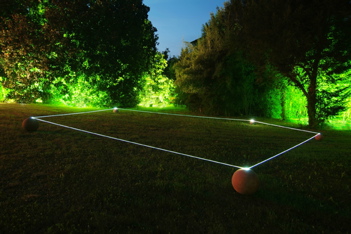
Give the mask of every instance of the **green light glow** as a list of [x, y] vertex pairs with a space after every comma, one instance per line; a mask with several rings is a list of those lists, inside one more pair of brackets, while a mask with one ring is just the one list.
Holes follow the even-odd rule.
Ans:
[[[89, 82], [89, 78], [82, 74], [70, 73], [72, 82], [68, 83], [65, 78], [57, 79], [51, 86], [51, 91], [50, 89], [51, 98], [50, 102], [52, 103], [61, 104], [69, 106], [82, 107], [91, 107], [102, 106], [108, 103], [108, 95], [106, 92], [99, 90], [96, 86]], [[90, 77], [90, 80], [94, 79], [98, 79], [98, 77]]]
[[139, 99], [140, 101], [139, 106], [148, 107], [166, 107], [172, 104], [174, 99], [174, 82], [164, 75], [163, 74], [164, 70], [167, 66], [167, 60], [163, 58], [162, 54], [158, 53], [155, 57], [154, 67], [147, 73], [144, 74], [142, 81], [143, 87], [139, 94]]
[[2, 77], [0, 77], [0, 102], [4, 102], [6, 99], [7, 95], [10, 91], [10, 90], [3, 87], [1, 81], [2, 81]]
[[[166, 77], [162, 76], [153, 77], [149, 76], [144, 77], [145, 81], [146, 81], [142, 91], [140, 93], [140, 101], [139, 105], [141, 106], [148, 107], [164, 107], [169, 106], [174, 98], [172, 97], [174, 87], [173, 82]], [[154, 81], [157, 80], [156, 82]]]

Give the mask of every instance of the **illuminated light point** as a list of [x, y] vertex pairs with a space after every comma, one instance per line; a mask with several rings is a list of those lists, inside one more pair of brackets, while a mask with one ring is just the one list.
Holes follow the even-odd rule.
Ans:
[[249, 168], [242, 168], [236, 171], [235, 171], [232, 177], [232, 184], [235, 191], [241, 194], [245, 195], [249, 195], [253, 194], [258, 190], [259, 186], [259, 180], [257, 175], [254, 171]]
[[39, 127], [39, 122], [36, 118], [32, 117], [30, 117], [26, 119], [22, 122], [22, 126], [26, 131], [30, 132], [33, 132], [37, 130]]
[[119, 111], [117, 107], [114, 107], [113, 109], [113, 113], [118, 113]]
[[255, 120], [254, 119], [250, 119], [250, 124], [254, 124], [255, 122]]
[[321, 140], [323, 137], [324, 136], [320, 133], [318, 133], [315, 137], [316, 140]]

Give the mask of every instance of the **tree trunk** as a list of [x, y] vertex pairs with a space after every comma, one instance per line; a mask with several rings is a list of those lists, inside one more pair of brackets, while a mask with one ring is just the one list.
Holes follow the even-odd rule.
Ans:
[[317, 97], [316, 93], [317, 89], [317, 69], [313, 69], [313, 71], [311, 75], [310, 76], [310, 83], [308, 88], [307, 97], [307, 105], [308, 119], [309, 127], [313, 129], [317, 128], [319, 124], [319, 121], [317, 117], [317, 113], [316, 107], [317, 101]]
[[286, 92], [283, 88], [282, 90], [280, 102], [282, 110], [281, 114], [281, 118], [282, 120], [286, 120]]
[[319, 122], [317, 117], [316, 116], [316, 95], [314, 92], [313, 94], [309, 93], [309, 95], [307, 98], [307, 104], [308, 120], [308, 124], [310, 128], [314, 129], [318, 127]]
[[306, 105], [308, 116], [308, 124], [310, 128], [314, 129], [318, 126], [319, 122], [317, 116], [317, 108], [316, 110], [317, 98], [316, 92], [317, 84], [317, 76], [318, 75], [314, 74], [310, 76], [309, 75], [310, 84], [307, 90], [301, 82], [294, 76], [288, 76], [293, 83], [294, 83], [296, 87], [300, 89], [306, 98], [307, 102], [307, 107]]

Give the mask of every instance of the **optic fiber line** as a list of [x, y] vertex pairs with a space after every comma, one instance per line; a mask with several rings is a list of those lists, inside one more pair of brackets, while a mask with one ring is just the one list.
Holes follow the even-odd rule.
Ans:
[[168, 115], [184, 117], [196, 118], [211, 119], [221, 120], [236, 121], [244, 121], [248, 122], [251, 120], [239, 119], [228, 118], [214, 117], [205, 116], [187, 115], [178, 114], [168, 113], [156, 112], [146, 111], [136, 110], [130, 109], [118, 108], [119, 110], [123, 110], [135, 112], [149, 113], [151, 114]]
[[[213, 119], [218, 120], [237, 121], [250, 122], [251, 120], [240, 119], [228, 118], [215, 117], [203, 116], [189, 115], [177, 114], [167, 113], [157, 112], [145, 111], [137, 110], [122, 108], [117, 108], [117, 109], [134, 112], [139, 112], [152, 114], [167, 115], [173, 116], [188, 117], [192, 118]], [[73, 115], [84, 114], [99, 112], [110, 111], [108, 110], [112, 110], [115, 108], [110, 109], [98, 110], [93, 111], [81, 112], [62, 114], [53, 115], [39, 116], [33, 116], [33, 118], [40, 118], [57, 117]], [[317, 132], [311, 131], [295, 128], [278, 125], [259, 121], [255, 121], [255, 123], [259, 123], [265, 125], [293, 130], [298, 131], [315, 134], [317, 134]]]
[[304, 144], [313, 139], [318, 135], [319, 135], [319, 133], [314, 136], [294, 146], [282, 152], [271, 157], [256, 164], [250, 167], [247, 168], [251, 168], [250, 169], [262, 164], [277, 157], [282, 155], [283, 154], [296, 148]]
[[[252, 120], [240, 119], [229, 118], [213, 117], [204, 116], [188, 115], [177, 114], [167, 113], [157, 112], [145, 111], [129, 109], [122, 108], [118, 108], [118, 109], [135, 112], [139, 112], [146, 113], [164, 115], [168, 115], [184, 117], [198, 118], [209, 119], [221, 120], [234, 121], [238, 121], [249, 122]], [[311, 131], [295, 128], [278, 125], [267, 123], [259, 121], [255, 121], [253, 122], [262, 124], [266, 125], [269, 125], [274, 127], [278, 127], [292, 130], [310, 133], [315, 134], [319, 134], [316, 132]]]
[[98, 110], [93, 111], [79, 112], [72, 113], [62, 114], [53, 115], [39, 116], [34, 116], [31, 118], [41, 118], [56, 117], [66, 116], [73, 115], [85, 114], [98, 112], [102, 112], [110, 110], [112, 110], [111, 107], [110, 109]]
[[65, 116], [101, 112], [110, 110], [117, 109], [135, 112], [139, 112], [153, 114], [166, 115], [175, 116], [196, 118], [209, 119], [221, 120], [234, 121], [244, 121], [249, 122], [252, 120], [238, 119], [229, 118], [213, 117], [203, 116], [189, 115], [177, 114], [157, 112], [145, 111], [129, 109], [119, 108], [112, 108], [108, 109], [83, 112], [53, 115], [41, 116], [37, 116], [31, 117], [40, 121], [55, 125], [66, 128], [90, 134], [115, 140], [136, 145], [153, 149], [175, 154], [205, 161], [241, 169], [242, 168], [253, 168], [262, 164], [277, 157], [302, 145], [311, 140], [321, 134], [316, 132], [300, 129], [267, 123], [258, 121], [253, 121], [256, 123], [292, 130], [309, 133], [316, 134], [312, 137], [284, 151], [271, 157], [256, 164], [250, 167], [243, 167], [203, 158], [191, 155], [169, 150], [161, 148], [139, 143], [126, 140], [105, 135], [76, 128], [56, 123], [43, 120], [41, 118]]
[[289, 127], [278, 125], [268, 123], [257, 121], [255, 121], [255, 123], [259, 123], [261, 124], [268, 125], [276, 127], [284, 128], [288, 129], [293, 130], [304, 132], [315, 134], [318, 134], [318, 132], [315, 132], [306, 130], [300, 129]]
[[58, 126], [86, 133], [110, 139], [119, 141], [136, 145], [161, 151], [162, 151], [183, 156], [200, 160], [214, 163], [230, 167], [237, 168], [241, 169], [242, 167], [217, 161], [203, 158], [191, 155], [178, 152], [165, 149], [148, 145], [135, 142], [118, 138], [113, 137], [97, 133], [84, 130], [64, 125], [44, 120], [37, 118], [38, 121], [40, 121]]

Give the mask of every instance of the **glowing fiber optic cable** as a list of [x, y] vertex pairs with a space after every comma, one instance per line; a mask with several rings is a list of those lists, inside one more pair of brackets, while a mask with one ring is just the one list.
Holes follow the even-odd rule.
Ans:
[[301, 129], [289, 127], [278, 125], [262, 122], [251, 119], [250, 120], [242, 119], [227, 118], [215, 117], [203, 116], [189, 115], [177, 114], [167, 113], [157, 112], [145, 111], [129, 109], [121, 108], [117, 108], [115, 109], [128, 111], [135, 112], [148, 113], [152, 114], [167, 115], [185, 117], [197, 118], [208, 119], [222, 120], [233, 121], [240, 121], [254, 123], [259, 123], [265, 125], [293, 130], [298, 131], [310, 133], [314, 134], [318, 134], [318, 132], [315, 132]]
[[52, 122], [46, 121], [39, 118], [56, 117], [74, 115], [91, 113], [100, 112], [111, 110], [111, 108], [109, 109], [91, 111], [71, 113], [65, 114], [52, 115], [31, 117], [32, 118], [44, 122], [62, 127], [86, 133], [119, 141], [136, 145], [158, 150], [170, 153], [188, 157], [201, 160], [223, 165], [236, 168], [249, 170], [266, 162], [273, 159], [302, 145], [313, 139], [320, 134], [316, 132], [294, 128], [278, 125], [257, 121], [252, 120], [236, 119], [229, 118], [211, 117], [203, 116], [187, 115], [166, 113], [145, 111], [128, 109], [114, 107], [112, 110], [124, 110], [129, 111], [146, 113], [155, 114], [176, 116], [197, 118], [208, 119], [224, 120], [231, 121], [247, 121], [251, 123], [259, 123], [265, 125], [293, 130], [310, 133], [317, 134], [312, 137], [284, 151], [271, 157], [260, 162], [250, 167], [243, 167], [203, 158], [191, 155], [169, 150], [161, 148], [143, 144], [122, 139], [109, 136], [101, 134], [80, 129]]
[[271, 157], [256, 164], [248, 168], [250, 168], [250, 169], [262, 164], [277, 157], [282, 155], [283, 154], [288, 152], [302, 145], [315, 138], [315, 136], [319, 135], [319, 132], [318, 134], [298, 144], [282, 152]]
[[122, 108], [118, 108], [118, 110], [122, 110], [134, 112], [150, 113], [151, 114], [167, 115], [183, 117], [197, 118], [208, 119], [224, 120], [233, 121], [249, 121], [251, 120], [239, 119], [227, 118], [215, 117], [201, 116], [191, 115], [175, 114], [169, 113], [155, 112], [145, 111], [129, 109]]
[[275, 127], [283, 128], [293, 130], [304, 132], [315, 134], [319, 134], [320, 133], [306, 130], [300, 129], [289, 127], [278, 125], [268, 123], [257, 121], [255, 121], [255, 123], [259, 123], [265, 125], [267, 125]]
[[240, 119], [224, 118], [216, 117], [198, 116], [190, 115], [174, 114], [166, 113], [154, 112], [146, 111], [134, 110], [130, 109], [118, 108], [123, 110], [130, 111], [138, 112], [155, 114], [168, 115], [178, 116], [185, 117], [201, 118], [206, 119], [229, 120], [227, 121], [248, 121], [251, 123], [259, 123], [265, 125], [293, 130], [303, 132], [315, 134], [314, 136], [290, 148], [265, 160], [262, 161], [250, 167], [239, 167], [244, 169], [248, 170], [264, 163], [275, 158], [284, 154], [304, 144], [313, 139], [317, 136], [321, 134], [320, 133], [306, 130], [289, 127], [278, 125], [252, 120], [254, 119], [248, 120]]
[[83, 112], [77, 112], [73, 113], [61, 114], [53, 115], [39, 116], [35, 116], [31, 118], [38, 118], [36, 119], [41, 118], [56, 117], [66, 116], [73, 115], [86, 114], [91, 113], [102, 112], [107, 111], [112, 109], [104, 109], [102, 110], [89, 111]]
[[84, 130], [68, 126], [52, 122], [36, 118], [39, 122], [40, 121], [58, 126], [74, 130], [90, 134], [98, 136], [103, 137], [110, 139], [119, 141], [149, 148], [166, 152], [179, 155], [184, 156], [191, 158], [198, 159], [200, 160], [214, 163], [230, 167], [239, 168], [239, 169], [242, 168], [242, 167], [235, 165], [225, 163], [213, 160], [203, 158], [191, 155], [178, 152], [165, 149], [148, 145], [135, 142], [122, 139], [109, 136], [97, 133]]

